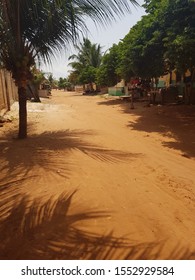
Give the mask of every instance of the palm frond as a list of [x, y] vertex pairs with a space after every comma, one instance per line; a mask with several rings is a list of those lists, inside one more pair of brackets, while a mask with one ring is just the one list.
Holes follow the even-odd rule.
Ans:
[[57, 0], [48, 1], [48, 0], [29, 0], [18, 1], [18, 0], [2, 0], [0, 2], [1, 13], [0, 13], [0, 57], [9, 70], [12, 70], [13, 67], [13, 72], [16, 72], [15, 68], [18, 62], [24, 64], [24, 57], [28, 56], [27, 52], [25, 55], [24, 50], [27, 45], [30, 53], [28, 60], [29, 60], [29, 65], [27, 64], [28, 68], [30, 64], [34, 63], [34, 60], [30, 60], [29, 58], [43, 58], [44, 61], [50, 60], [50, 55], [60, 50], [62, 47], [66, 46], [71, 42], [73, 43], [78, 39], [78, 33], [83, 33], [83, 30], [88, 30], [85, 22], [86, 17], [91, 17], [94, 21], [102, 24], [109, 22], [117, 16], [122, 16], [124, 13], [130, 12], [130, 4], [137, 5], [137, 2], [135, 0], [110, 0], [89, 1], [89, 0]]

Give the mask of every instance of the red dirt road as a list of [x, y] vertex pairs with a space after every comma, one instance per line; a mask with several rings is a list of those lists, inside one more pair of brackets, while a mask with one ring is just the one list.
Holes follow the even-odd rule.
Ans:
[[[9, 214], [15, 203], [23, 197], [27, 197], [26, 210], [35, 201], [43, 202], [53, 196], [54, 200], [59, 198], [62, 193], [71, 193], [77, 190], [72, 199], [68, 209], [68, 215], [74, 215], [85, 209], [89, 211], [102, 211], [101, 217], [95, 216], [87, 220], [78, 220], [75, 226], [80, 230], [106, 236], [110, 231], [115, 238], [127, 238], [131, 244], [163, 244], [163, 248], [155, 256], [147, 258], [180, 258], [181, 250], [195, 251], [195, 132], [194, 128], [195, 112], [194, 107], [146, 107], [141, 103], [135, 103], [136, 110], [129, 110], [129, 104], [120, 101], [98, 96], [83, 96], [78, 94], [54, 91], [50, 99], [43, 100], [42, 104], [29, 104], [29, 138], [21, 141], [11, 139], [13, 131], [17, 124], [17, 119], [12, 123], [0, 128], [0, 140], [1, 149], [0, 162], [1, 170], [0, 175], [1, 181], [0, 194], [2, 202], [0, 208], [1, 218], [7, 228], [11, 228], [13, 235], [16, 230], [17, 211], [14, 219], [10, 220]], [[13, 254], [17, 247], [7, 250], [12, 243], [3, 230], [3, 235], [8, 241], [6, 247], [2, 248], [1, 258], [12, 258]], [[21, 250], [23, 254], [16, 254], [14, 258], [52, 258], [52, 255], [31, 255], [26, 247]], [[28, 229], [29, 237], [32, 242], [41, 243], [46, 237], [33, 233]], [[55, 229], [48, 229], [48, 224], [43, 226], [47, 229], [47, 233]], [[67, 258], [62, 254], [54, 258]], [[59, 225], [59, 220], [55, 220], [54, 224]], [[178, 249], [173, 256], [174, 248]]]

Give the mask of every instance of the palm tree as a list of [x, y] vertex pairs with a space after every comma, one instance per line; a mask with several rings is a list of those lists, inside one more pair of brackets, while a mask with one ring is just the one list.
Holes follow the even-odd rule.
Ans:
[[83, 38], [83, 43], [79, 43], [81, 44], [75, 46], [75, 48], [78, 52], [78, 54], [74, 54], [69, 57], [69, 60], [74, 60], [74, 62], [72, 62], [68, 65], [70, 65], [74, 68], [76, 68], [78, 67], [74, 65], [80, 65], [80, 67], [92, 66], [96, 68], [100, 66], [100, 64], [102, 56], [102, 50], [101, 52], [102, 47], [98, 44], [94, 44], [87, 38]]
[[92, 84], [95, 80], [95, 74], [98, 67], [100, 66], [102, 57], [102, 47], [98, 44], [94, 44], [87, 38], [83, 38], [83, 42], [76, 46], [75, 47], [75, 48], [78, 52], [78, 54], [74, 54], [69, 57], [69, 60], [74, 60], [69, 64], [73, 69], [72, 73], [74, 73], [77, 82], [83, 84], [90, 84], [90, 90], [92, 90]]
[[27, 138], [27, 119], [26, 96], [26, 90], [28, 81], [32, 79], [31, 69], [41, 57], [46, 62], [50, 61], [50, 56], [71, 42], [75, 42], [78, 38], [79, 32], [87, 29], [85, 22], [86, 16], [91, 17], [96, 23], [107, 23], [116, 16], [121, 16], [126, 12], [130, 11], [130, 3], [137, 5], [136, 0], [97, 0], [95, 1], [81, 0], [5, 0], [0, 0], [0, 60], [5, 68], [12, 73], [18, 87], [19, 107], [19, 129], [18, 138]]

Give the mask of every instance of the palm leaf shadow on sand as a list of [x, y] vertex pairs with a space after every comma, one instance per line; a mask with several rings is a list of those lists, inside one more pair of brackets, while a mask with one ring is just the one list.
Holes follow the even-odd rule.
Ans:
[[[53, 260], [57, 259], [76, 260], [91, 260], [128, 259], [159, 259], [164, 245], [165, 244], [159, 243], [142, 244], [132, 245], [127, 239], [121, 238], [116, 238], [110, 233], [103, 236], [95, 233], [91, 233], [90, 228], [90, 220], [99, 219], [107, 217], [108, 213], [101, 211], [89, 211], [84, 209], [73, 207], [72, 200], [74, 193], [67, 194], [63, 193], [58, 198], [51, 198], [44, 201], [40, 198], [33, 201], [27, 196], [16, 195], [16, 192], [8, 187], [0, 192], [1, 203], [0, 208], [0, 259], [40, 259]], [[193, 259], [195, 255], [187, 250], [178, 247], [166, 257], [168, 259]], [[74, 209], [74, 214], [71, 213], [72, 206]], [[80, 226], [82, 223], [82, 230]]]
[[168, 139], [162, 142], [162, 145], [169, 148], [181, 151], [182, 153], [181, 155], [187, 158], [195, 157], [195, 132], [194, 128], [195, 116], [195, 107], [187, 105], [172, 105], [156, 106], [148, 107], [148, 100], [146, 103], [138, 102], [135, 104], [136, 110], [130, 110], [130, 104], [117, 99], [117, 100], [108, 99], [98, 103], [100, 105], [109, 106], [118, 105], [122, 112], [132, 115], [136, 117], [136, 121], [129, 121], [128, 127], [131, 129], [148, 133], [149, 137], [149, 133], [156, 132], [167, 138], [170, 138], [170, 142]]
[[[109, 149], [91, 143], [84, 138], [87, 136], [92, 136], [95, 134], [91, 131], [71, 130], [65, 130], [63, 131], [57, 131], [51, 132], [47, 131], [39, 135], [35, 134], [31, 135], [28, 139], [20, 140], [14, 140], [8, 135], [4, 138], [0, 138], [0, 147], [2, 152], [0, 155], [0, 160], [1, 164], [0, 171], [2, 178], [2, 182], [7, 183], [7, 180], [14, 180], [18, 175], [20, 179], [32, 174], [33, 168], [36, 167], [43, 169], [51, 174], [51, 173], [56, 174], [59, 169], [61, 171], [56, 175], [61, 176], [66, 178], [70, 176], [71, 164], [69, 157], [73, 151], [79, 151], [84, 155], [101, 162], [116, 163], [141, 156], [140, 154], [129, 153], [124, 151]], [[38, 174], [33, 174], [34, 176], [38, 176]]]

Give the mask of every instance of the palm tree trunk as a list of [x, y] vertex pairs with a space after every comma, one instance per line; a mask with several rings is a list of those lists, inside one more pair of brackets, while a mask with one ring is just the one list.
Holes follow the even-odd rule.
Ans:
[[8, 88], [7, 73], [6, 71], [5, 74], [5, 90], [6, 96], [7, 106], [7, 110], [10, 111], [11, 109], [10, 98]]
[[23, 139], [27, 137], [27, 105], [26, 88], [24, 87], [20, 87], [18, 88], [19, 106], [19, 128], [18, 137], [19, 139]]
[[191, 79], [190, 94], [189, 92], [190, 98], [190, 102], [191, 104], [195, 104], [195, 91], [194, 87], [195, 77], [195, 68], [193, 68], [191, 72]]
[[130, 109], [135, 109], [134, 104], [134, 88], [131, 93], [131, 98]]
[[41, 104], [41, 101], [39, 97], [38, 88], [38, 86], [34, 86], [32, 90], [32, 84], [28, 84], [27, 86], [34, 99], [34, 102], [40, 102]]

